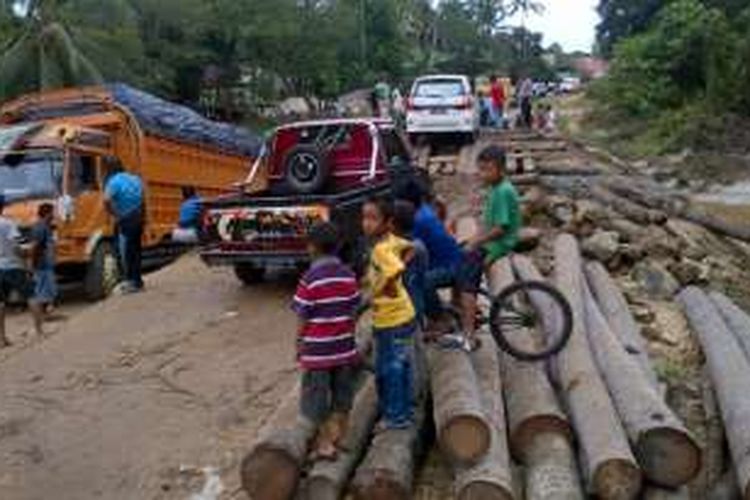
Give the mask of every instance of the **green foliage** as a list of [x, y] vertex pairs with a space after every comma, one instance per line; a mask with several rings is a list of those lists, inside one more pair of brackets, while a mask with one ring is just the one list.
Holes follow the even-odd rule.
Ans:
[[617, 121], [630, 120], [646, 120], [647, 127], [641, 126], [640, 139], [662, 150], [676, 149], [700, 138], [700, 128], [712, 117], [728, 113], [743, 113], [750, 116], [749, 101], [745, 90], [750, 81], [750, 9], [733, 21], [726, 15], [732, 8], [715, 0], [712, 7], [698, 0], [676, 0], [669, 3], [654, 16], [647, 29], [621, 40], [614, 48], [614, 56], [608, 77], [595, 85], [590, 93], [599, 103], [599, 111]]
[[382, 77], [402, 85], [420, 73], [436, 71], [465, 72], [473, 75], [497, 72], [516, 75], [549, 76], [550, 70], [542, 60], [541, 36], [520, 29], [506, 30], [502, 23], [518, 11], [539, 11], [542, 3], [531, 0], [277, 0], [27, 0], [25, 13], [13, 8], [24, 1], [0, 0], [0, 36], [6, 50], [0, 57], [0, 98], [5, 99], [30, 90], [113, 80], [124, 81], [185, 103], [201, 104], [213, 112], [233, 119], [254, 106], [289, 95], [331, 97], [354, 88], [370, 85]]

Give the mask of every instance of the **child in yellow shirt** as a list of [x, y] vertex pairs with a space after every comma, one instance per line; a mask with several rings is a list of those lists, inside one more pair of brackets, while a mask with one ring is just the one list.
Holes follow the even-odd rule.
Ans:
[[373, 241], [366, 279], [372, 302], [374, 334], [376, 350], [376, 383], [381, 413], [386, 429], [401, 429], [411, 427], [413, 420], [413, 371], [414, 339], [416, 331], [415, 310], [402, 279], [406, 266], [412, 255], [412, 246], [410, 242], [393, 234], [391, 230], [393, 221], [394, 209], [390, 201], [378, 199], [365, 202], [362, 211], [362, 225], [364, 234]]

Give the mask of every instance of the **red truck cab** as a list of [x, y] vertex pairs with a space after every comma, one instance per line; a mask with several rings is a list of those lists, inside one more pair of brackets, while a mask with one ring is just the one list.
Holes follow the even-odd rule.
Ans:
[[278, 128], [268, 142], [263, 162], [252, 169], [258, 174], [262, 168], [268, 179], [268, 190], [258, 193], [239, 193], [204, 202], [205, 215], [204, 232], [206, 243], [200, 255], [208, 265], [231, 265], [244, 283], [256, 282], [269, 266], [298, 267], [307, 263], [306, 245], [308, 229], [318, 221], [329, 220], [337, 224], [342, 234], [342, 255], [351, 260], [358, 252], [361, 236], [359, 219], [361, 206], [368, 198], [389, 195], [396, 183], [420, 174], [411, 164], [411, 153], [403, 137], [388, 119], [337, 119], [294, 123]]

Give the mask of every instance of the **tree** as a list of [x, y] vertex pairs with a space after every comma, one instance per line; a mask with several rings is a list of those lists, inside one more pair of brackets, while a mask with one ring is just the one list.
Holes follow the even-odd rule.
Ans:
[[69, 85], [81, 85], [97, 83], [102, 81], [101, 73], [79, 49], [70, 32], [61, 21], [61, 14], [65, 2], [52, 0], [39, 0], [29, 2], [22, 24], [21, 31], [0, 57], [0, 98], [6, 99], [27, 91], [36, 90], [44, 90]]

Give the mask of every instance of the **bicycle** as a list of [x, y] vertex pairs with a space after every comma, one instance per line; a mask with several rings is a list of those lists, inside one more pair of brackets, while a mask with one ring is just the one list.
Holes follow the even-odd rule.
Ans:
[[[543, 361], [557, 354], [566, 347], [572, 333], [573, 316], [570, 304], [559, 290], [546, 282], [538, 281], [517, 281], [502, 290], [494, 296], [484, 287], [478, 291], [478, 306], [477, 328], [488, 326], [495, 341], [500, 349], [517, 359], [529, 362]], [[437, 339], [438, 344], [445, 348], [456, 348], [470, 351], [472, 347], [461, 330], [462, 320], [460, 311], [450, 305], [444, 305], [444, 311], [450, 316], [452, 324], [452, 332]]]

